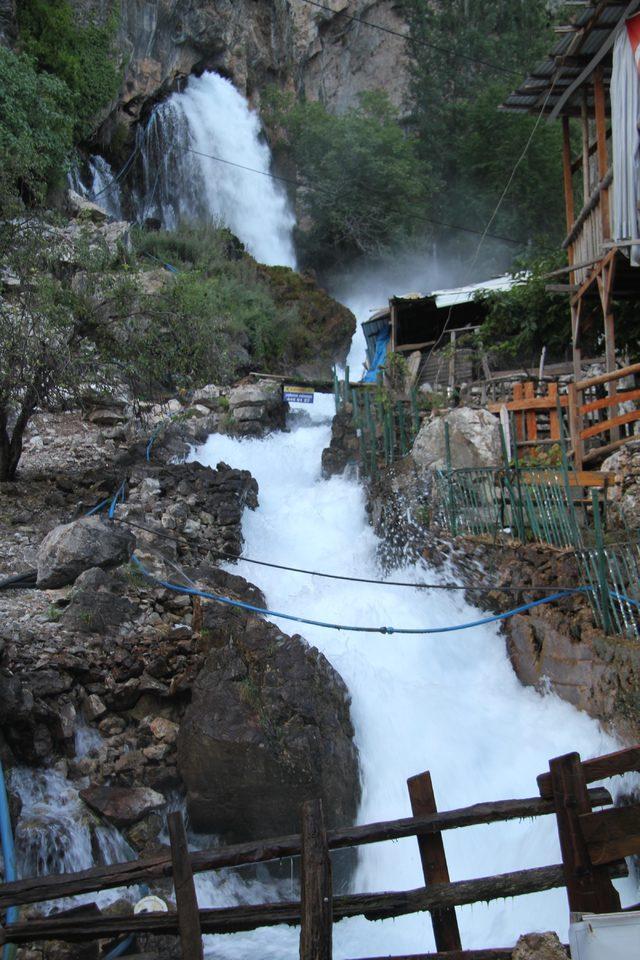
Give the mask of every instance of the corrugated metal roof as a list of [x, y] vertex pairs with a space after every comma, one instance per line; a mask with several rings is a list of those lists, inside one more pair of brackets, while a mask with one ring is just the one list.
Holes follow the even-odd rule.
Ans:
[[[604, 45], [618, 25], [628, 6], [622, 0], [591, 0], [589, 6], [566, 25], [575, 29], [563, 34], [550, 52], [549, 56], [535, 67], [532, 72], [502, 105], [505, 110], [538, 112], [545, 104], [545, 112], [551, 112], [566, 89], [580, 74], [582, 70]], [[561, 112], [572, 113], [578, 108], [582, 92], [580, 87], [563, 107]], [[605, 86], [609, 81], [611, 57], [609, 53], [603, 60]]]

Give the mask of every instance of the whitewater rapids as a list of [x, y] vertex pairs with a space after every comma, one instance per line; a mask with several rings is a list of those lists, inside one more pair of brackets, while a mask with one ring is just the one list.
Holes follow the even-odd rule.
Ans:
[[[347, 633], [313, 627], [302, 627], [303, 636], [325, 654], [348, 685], [364, 784], [359, 823], [411, 816], [405, 778], [430, 769], [440, 810], [484, 801], [537, 795], [535, 775], [547, 769], [549, 758], [577, 749], [585, 758], [617, 748], [596, 722], [553, 695], [543, 696], [519, 683], [508, 660], [503, 637], [494, 625], [452, 634], [416, 637]], [[377, 539], [367, 521], [363, 489], [354, 478], [320, 479], [320, 452], [329, 443], [333, 397], [317, 396], [311, 414], [295, 417], [290, 431], [258, 440], [239, 440], [215, 434], [192, 457], [214, 467], [220, 460], [251, 472], [259, 482], [260, 507], [244, 513], [245, 556], [288, 565], [373, 578], [382, 576], [376, 562]], [[273, 570], [241, 561], [229, 568], [261, 587], [272, 609], [330, 622], [401, 627], [445, 626], [474, 619], [479, 613], [459, 593], [350, 583]], [[554, 818], [475, 827], [444, 833], [451, 878], [457, 880], [557, 863], [561, 860]], [[564, 889], [457, 909], [464, 947], [511, 946], [522, 932], [555, 929], [566, 943], [569, 913]], [[334, 927], [334, 953], [340, 958], [421, 952], [434, 948], [429, 914], [373, 923], [360, 918], [341, 922]], [[416, 840], [361, 847], [353, 891], [408, 889], [423, 885]], [[215, 957], [273, 960], [298, 956], [298, 930], [271, 928], [231, 937], [207, 937], [208, 949]], [[292, 891], [244, 880], [228, 871], [223, 878], [198, 879], [201, 906], [289, 897]], [[444, 574], [410, 564], [388, 574], [388, 578], [439, 583]], [[299, 626], [273, 618], [281, 629], [292, 634]]]

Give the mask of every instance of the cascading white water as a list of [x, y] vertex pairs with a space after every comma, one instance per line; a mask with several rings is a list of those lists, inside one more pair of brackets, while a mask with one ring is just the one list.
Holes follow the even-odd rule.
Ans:
[[[304, 626], [304, 637], [324, 652], [348, 685], [364, 784], [359, 822], [410, 816], [405, 778], [429, 768], [441, 810], [485, 800], [536, 795], [536, 775], [546, 769], [549, 758], [574, 749], [589, 757], [616, 747], [595, 722], [553, 695], [543, 696], [520, 685], [510, 665], [500, 630], [492, 625], [457, 633], [425, 636], [358, 634]], [[372, 578], [383, 577], [375, 561], [378, 541], [367, 521], [362, 487], [351, 477], [320, 478], [320, 453], [329, 441], [333, 398], [317, 397], [313, 415], [297, 421], [291, 432], [245, 442], [214, 434], [192, 457], [212, 466], [221, 461], [252, 471], [260, 486], [260, 508], [244, 515], [245, 555], [281, 564]], [[272, 609], [330, 622], [402, 627], [445, 626], [475, 619], [479, 614], [458, 593], [339, 582], [240, 563], [231, 568], [262, 588]], [[453, 880], [560, 862], [556, 828], [552, 818], [451, 831], [444, 838]], [[561, 890], [458, 910], [464, 946], [509, 946], [524, 931], [554, 929], [566, 940], [568, 921], [565, 891]], [[344, 921], [334, 928], [336, 956], [343, 957], [421, 952], [434, 946], [428, 916], [414, 916], [388, 922]], [[416, 840], [362, 847], [354, 887], [358, 890], [408, 889], [422, 884]], [[278, 928], [230, 938], [214, 938], [215, 957], [280, 959], [297, 956], [297, 932]], [[227, 876], [223, 881], [211, 879], [199, 881], [200, 903], [222, 903], [264, 895]], [[389, 573], [387, 578], [439, 583], [443, 574], [425, 567], [409, 566]], [[275, 620], [283, 630], [291, 632], [291, 623]]]
[[141, 137], [143, 180], [137, 204], [137, 219], [156, 218], [169, 230], [182, 221], [221, 223], [229, 227], [247, 247], [250, 253], [263, 263], [295, 266], [292, 232], [295, 222], [284, 191], [271, 176], [269, 148], [262, 138], [259, 118], [231, 82], [214, 73], [205, 73], [201, 77], [190, 77], [184, 92], [174, 94], [156, 110]]
[[74, 166], [68, 175], [69, 186], [79, 194], [91, 201], [95, 202], [105, 210], [109, 216], [116, 220], [123, 220], [122, 201], [120, 187], [108, 161], [102, 157], [97, 155], [89, 158], [87, 163], [86, 182], [83, 178], [78, 167]]

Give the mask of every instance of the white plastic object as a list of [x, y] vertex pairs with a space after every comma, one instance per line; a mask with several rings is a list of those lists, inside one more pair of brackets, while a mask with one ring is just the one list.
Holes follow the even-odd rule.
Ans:
[[137, 902], [134, 907], [134, 915], [139, 914], [161, 912], [168, 912], [168, 906], [166, 902], [159, 897], [154, 895], [146, 895]]
[[640, 957], [640, 911], [604, 914], [583, 914], [582, 919], [571, 923], [569, 935], [572, 960], [632, 960]]

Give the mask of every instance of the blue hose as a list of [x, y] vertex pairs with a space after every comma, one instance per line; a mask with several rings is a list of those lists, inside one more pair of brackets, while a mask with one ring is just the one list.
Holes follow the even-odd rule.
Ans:
[[[15, 851], [9, 806], [3, 767], [0, 760], [0, 838], [4, 863], [4, 876], [5, 882], [11, 882], [17, 879]], [[2, 960], [14, 960], [17, 945], [8, 943], [3, 946]], [[17, 906], [12, 906], [7, 909], [6, 916], [6, 924], [15, 923], [19, 917], [19, 910]]]
[[319, 621], [258, 607], [247, 603], [194, 588], [186, 587], [158, 579], [146, 569], [134, 554], [132, 560], [146, 577], [160, 586], [179, 593], [196, 596], [259, 614], [333, 630], [369, 633], [415, 635], [439, 634], [459, 631], [504, 620], [538, 606], [581, 593], [589, 592], [591, 588], [586, 586], [560, 592], [520, 606], [504, 613], [489, 616], [471, 622], [444, 627], [414, 628], [374, 627], [338, 624]]

